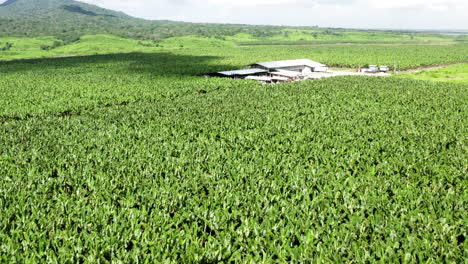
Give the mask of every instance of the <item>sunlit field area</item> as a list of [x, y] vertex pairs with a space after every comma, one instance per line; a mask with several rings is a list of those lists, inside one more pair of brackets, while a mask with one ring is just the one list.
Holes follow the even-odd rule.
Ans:
[[416, 72], [411, 72], [407, 74], [399, 75], [398, 77], [408, 78], [420, 80], [424, 80], [441, 82], [462, 83], [468, 84], [468, 62], [464, 63], [445, 67], [437, 67], [433, 69], [420, 70]]

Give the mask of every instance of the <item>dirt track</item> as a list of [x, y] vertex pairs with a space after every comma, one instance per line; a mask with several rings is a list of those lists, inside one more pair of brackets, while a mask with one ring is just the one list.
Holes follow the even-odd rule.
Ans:
[[440, 64], [432, 65], [415, 67], [404, 69], [399, 72], [414, 73], [420, 72], [423, 70], [430, 70], [437, 69], [449, 66], [462, 64], [467, 63], [468, 63], [468, 61], [461, 61], [463, 62], [459, 62]]
[[[442, 68], [448, 66], [457, 65], [461, 64], [468, 63], [468, 61], [461, 61], [457, 62], [447, 63], [422, 66], [413, 67], [397, 69], [397, 72], [410, 72], [408, 73], [415, 72], [419, 72], [423, 70], [437, 69]], [[334, 66], [330, 66], [330, 68], [346, 69], [350, 69], [357, 70], [357, 68], [352, 67], [348, 67], [337, 65], [332, 65]]]
[[306, 77], [308, 78], [306, 79], [315, 79], [328, 78], [342, 76], [361, 76], [380, 77], [387, 77], [392, 75], [388, 73], [370, 73], [354, 72], [340, 71], [336, 71], [330, 70], [332, 71], [324, 72], [314, 72]]

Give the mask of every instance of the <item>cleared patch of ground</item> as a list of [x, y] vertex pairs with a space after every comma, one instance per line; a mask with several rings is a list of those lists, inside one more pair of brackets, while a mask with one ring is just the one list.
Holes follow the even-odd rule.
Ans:
[[466, 83], [468, 84], [468, 63], [464, 63], [460, 64], [457, 64], [444, 67], [445, 66], [438, 66], [422, 69], [414, 69], [406, 73], [396, 75], [395, 77], [400, 78], [406, 78], [422, 80], [438, 81], [443, 82]]

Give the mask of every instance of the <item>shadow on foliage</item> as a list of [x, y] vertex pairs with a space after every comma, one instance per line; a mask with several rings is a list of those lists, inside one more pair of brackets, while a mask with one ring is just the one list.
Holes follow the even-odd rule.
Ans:
[[28, 71], [53, 71], [63, 69], [77, 69], [79, 73], [83, 73], [95, 71], [104, 71], [108, 68], [109, 72], [115, 73], [130, 74], [134, 73], [139, 74], [149, 74], [163, 76], [178, 75], [182, 76], [193, 75], [198, 75], [204, 73], [232, 69], [233, 65], [224, 65], [216, 64], [216, 61], [220, 61], [221, 57], [209, 56], [180, 55], [166, 52], [150, 53], [141, 53], [136, 52], [132, 53], [80, 56], [30, 59], [0, 62], [0, 73], [8, 73]]

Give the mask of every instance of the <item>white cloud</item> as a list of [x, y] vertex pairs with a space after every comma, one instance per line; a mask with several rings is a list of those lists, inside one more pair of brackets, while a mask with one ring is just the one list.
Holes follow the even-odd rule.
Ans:
[[243, 6], [264, 5], [269, 5], [288, 4], [294, 2], [293, 0], [239, 0], [235, 1], [229, 0], [210, 0], [206, 2], [208, 2], [212, 4], [231, 5], [236, 6]]
[[410, 0], [412, 1], [404, 0], [380, 1], [370, 1], [366, 0], [371, 6], [377, 8], [392, 9], [396, 8], [401, 9], [409, 8], [430, 9], [439, 10], [443, 11], [448, 10], [451, 8], [466, 8], [468, 5], [466, 1], [458, 0]]
[[82, 0], [82, 1], [125, 12], [131, 15], [151, 19], [168, 19], [181, 21], [256, 24], [309, 25], [314, 25], [338, 27], [383, 28], [451, 29], [468, 29], [468, 0], [130, 0]]
[[[299, 4], [309, 3], [328, 4], [346, 4], [352, 2], [359, 2], [360, 4], [379, 8], [410, 8], [415, 6], [429, 8], [436, 6], [467, 6], [467, 0], [389, 0], [385, 1], [371, 0], [361, 0], [357, 1], [349, 0], [171, 0], [161, 0], [157, 1], [151, 0], [135, 0], [131, 1], [125, 0], [80, 0], [84, 2], [106, 5], [118, 5], [122, 6], [129, 5], [151, 5], [152, 3], [171, 2], [178, 2], [184, 4], [222, 5], [234, 6], [257, 5]], [[0, 1], [7, 1], [5, 0], [0, 0]]]
[[[461, 29], [468, 30], [468, 0], [81, 0], [81, 1], [124, 12], [130, 15], [150, 19], [165, 19], [181, 21], [198, 22], [257, 24], [320, 26], [358, 28], [390, 28], [413, 29]], [[6, 2], [6, 0], [0, 0], [0, 4]]]

